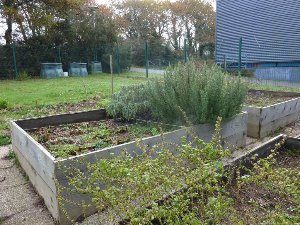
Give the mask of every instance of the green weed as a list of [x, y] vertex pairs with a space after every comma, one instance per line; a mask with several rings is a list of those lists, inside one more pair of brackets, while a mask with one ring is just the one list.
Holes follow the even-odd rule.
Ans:
[[8, 145], [12, 142], [11, 141], [9, 137], [4, 135], [0, 135], [0, 146], [3, 146]]

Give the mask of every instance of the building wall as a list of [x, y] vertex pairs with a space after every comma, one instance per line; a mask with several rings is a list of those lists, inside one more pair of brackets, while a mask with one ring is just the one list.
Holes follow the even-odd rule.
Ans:
[[240, 36], [243, 38], [242, 57], [242, 62], [250, 67], [258, 67], [264, 63], [266, 65], [271, 62], [284, 64], [288, 62], [289, 67], [295, 62], [300, 61], [300, 0], [217, 0], [216, 38], [216, 59], [217, 63], [222, 63], [225, 55], [228, 63], [236, 63], [238, 60], [238, 49]]

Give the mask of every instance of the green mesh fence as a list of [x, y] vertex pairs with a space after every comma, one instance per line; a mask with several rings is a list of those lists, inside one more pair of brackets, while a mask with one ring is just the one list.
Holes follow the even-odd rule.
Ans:
[[191, 49], [186, 45], [182, 45], [180, 48], [176, 49], [160, 40], [153, 40], [148, 42], [143, 41], [131, 43], [126, 43], [110, 45], [99, 45], [94, 47], [83, 45], [66, 45], [58, 46], [51, 44], [48, 45], [36, 43], [32, 44], [20, 44], [5, 46], [0, 46], [0, 78], [15, 78], [22, 73], [27, 73], [28, 75], [37, 77], [41, 75], [41, 65], [44, 63], [62, 63], [63, 72], [68, 72], [70, 68], [70, 63], [86, 63], [89, 74], [93, 73], [93, 62], [101, 62], [103, 73], [110, 73], [110, 55], [112, 55], [113, 61], [113, 73], [118, 74], [130, 71], [137, 72], [144, 74], [153, 73], [162, 74], [167, 67], [191, 59], [199, 61], [204, 61], [213, 60], [213, 49]]

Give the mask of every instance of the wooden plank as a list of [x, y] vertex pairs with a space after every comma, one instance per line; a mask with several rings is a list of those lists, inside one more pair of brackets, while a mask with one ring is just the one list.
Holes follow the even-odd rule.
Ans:
[[233, 152], [234, 151], [238, 148], [241, 148], [247, 145], [246, 144], [247, 131], [243, 131], [245, 132], [240, 132], [228, 137], [227, 137], [222, 140], [224, 147], [229, 149]]
[[248, 112], [247, 132], [247, 135], [250, 137], [259, 138], [260, 125], [261, 111], [262, 109], [258, 107], [247, 106], [243, 108], [243, 109]]
[[[238, 136], [243, 137], [243, 134], [247, 132], [247, 121], [248, 115], [245, 111], [229, 121], [224, 122], [222, 125], [221, 135], [223, 139], [226, 139], [230, 144], [230, 137], [232, 137], [238, 134], [241, 134]], [[189, 137], [190, 136], [195, 136], [205, 141], [210, 141], [215, 131], [215, 125], [209, 124], [200, 124], [202, 125], [198, 125], [188, 128]], [[236, 140], [232, 140], [232, 145], [239, 143], [244, 143], [242, 142], [236, 142]], [[245, 145], [239, 145], [235, 147], [242, 147]]]
[[299, 112], [295, 112], [297, 113], [290, 114], [286, 116], [279, 119], [277, 119], [266, 124], [261, 125], [260, 132], [260, 138], [265, 137], [275, 132], [279, 129], [284, 127], [298, 120], [299, 118]]
[[34, 169], [21, 152], [17, 147], [13, 146], [13, 149], [17, 156], [19, 162], [21, 166], [24, 170], [28, 176], [32, 184], [40, 196], [42, 196], [44, 200], [46, 206], [50, 212], [54, 219], [58, 221], [59, 217], [58, 204], [56, 195]]
[[54, 175], [54, 167], [55, 169], [54, 162], [55, 158], [41, 145], [37, 142], [21, 128], [17, 124], [13, 122], [11, 123], [12, 139], [12, 145], [20, 151], [24, 157], [30, 164], [33, 168], [51, 189], [55, 193], [56, 189], [55, 187], [55, 183], [53, 179]]
[[[67, 187], [67, 189], [63, 189], [60, 193], [59, 212], [59, 224], [62, 225], [68, 225], [75, 224], [71, 221], [77, 221], [79, 217], [80, 218], [85, 218], [94, 214], [98, 211], [97, 210], [96, 206], [92, 203], [92, 198], [87, 194], [79, 194], [74, 191], [69, 191], [69, 187], [66, 181], [64, 180], [60, 181], [61, 185], [65, 187]], [[89, 206], [85, 207], [84, 207], [82, 203], [83, 203]]]
[[99, 110], [95, 110], [83, 112], [70, 113], [66, 114], [56, 115], [43, 117], [24, 120], [15, 121], [18, 125], [24, 129], [28, 130], [48, 126], [54, 126], [71, 123], [78, 123], [83, 122], [96, 121], [101, 120], [106, 118], [106, 113], [105, 109], [101, 109]]
[[254, 163], [253, 158], [255, 155], [257, 159], [258, 158], [264, 158], [268, 156], [271, 152], [275, 148], [276, 144], [280, 143], [285, 137], [285, 136], [281, 134], [277, 136], [257, 147], [249, 151], [243, 152], [237, 152], [235, 153], [239, 153], [234, 157], [224, 160], [224, 165], [225, 169], [227, 169], [242, 165], [248, 167]]
[[259, 125], [247, 124], [247, 136], [250, 137], [256, 138], [260, 138], [260, 127]]
[[285, 102], [276, 104], [271, 106], [265, 107], [262, 108], [261, 119], [260, 124], [261, 122], [261, 126], [262, 126], [278, 119], [280, 119], [292, 114], [300, 112], [300, 98], [298, 98], [296, 99], [290, 100]]

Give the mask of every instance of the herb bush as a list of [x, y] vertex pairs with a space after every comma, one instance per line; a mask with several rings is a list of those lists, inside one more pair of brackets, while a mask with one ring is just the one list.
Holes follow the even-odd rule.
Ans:
[[180, 124], [186, 124], [187, 121], [196, 124], [215, 121], [218, 116], [222, 117], [224, 120], [232, 117], [240, 112], [247, 93], [247, 85], [238, 77], [232, 77], [223, 72], [218, 66], [209, 66], [205, 65], [198, 69], [193, 62], [188, 62], [167, 70], [162, 80], [149, 81], [148, 84], [124, 88], [119, 93], [114, 96], [108, 108], [108, 113], [115, 117], [120, 116], [126, 119], [132, 119], [147, 115], [147, 116], [164, 122]]
[[141, 84], [137, 85], [133, 85], [122, 87], [121, 91], [113, 96], [112, 101], [108, 104], [107, 110], [110, 115], [114, 117], [121, 117], [130, 120], [137, 118], [148, 117], [151, 107], [148, 97], [148, 86]]

